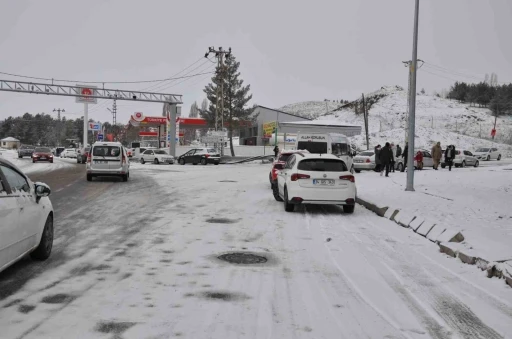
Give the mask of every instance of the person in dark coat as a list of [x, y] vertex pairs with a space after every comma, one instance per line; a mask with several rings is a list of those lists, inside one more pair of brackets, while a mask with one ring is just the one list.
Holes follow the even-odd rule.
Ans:
[[453, 161], [455, 157], [456, 153], [455, 146], [453, 145], [449, 145], [445, 151], [445, 160], [446, 164], [449, 168], [449, 170], [450, 172], [453, 165]]
[[396, 158], [398, 158], [402, 156], [402, 150], [401, 148], [397, 143], [396, 148]]
[[380, 158], [381, 146], [380, 144], [374, 148], [375, 162], [376, 165], [375, 170], [376, 172], [380, 172], [381, 170], [381, 162]]
[[403, 162], [402, 171], [400, 172], [404, 172], [407, 165], [408, 149], [408, 143], [407, 141], [403, 151]]
[[279, 147], [276, 145], [273, 150], [275, 155], [276, 161], [279, 153]]
[[387, 178], [390, 170], [390, 166], [393, 160], [393, 153], [389, 142], [386, 142], [385, 146], [384, 146], [380, 152], [380, 157], [382, 169], [381, 174], [381, 177], [385, 169], [385, 174]]

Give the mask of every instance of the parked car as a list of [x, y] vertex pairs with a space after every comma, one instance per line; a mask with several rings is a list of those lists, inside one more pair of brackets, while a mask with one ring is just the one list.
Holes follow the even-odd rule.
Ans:
[[491, 160], [496, 160], [500, 161], [501, 159], [501, 155], [498, 149], [496, 148], [479, 148], [473, 153], [474, 157], [480, 160], [490, 161]]
[[277, 158], [273, 161], [271, 170], [269, 174], [269, 179], [271, 186], [271, 190], [273, 187], [273, 185], [277, 183], [277, 175], [279, 171], [283, 169], [286, 162], [291, 155], [297, 153], [310, 153], [306, 150], [283, 150], [278, 154]]
[[130, 164], [125, 149], [120, 142], [97, 142], [94, 143], [87, 159], [86, 170], [86, 175], [87, 181], [92, 181], [93, 177], [110, 176], [116, 176], [121, 178], [124, 182], [128, 181]]
[[433, 169], [434, 163], [433, 158], [430, 152], [431, 151], [424, 150], [418, 149], [420, 150], [415, 150], [414, 156], [415, 155], [416, 157], [417, 152], [420, 151], [422, 152], [423, 156], [423, 162], [422, 166], [418, 166], [417, 162], [415, 159], [414, 164], [414, 168], [417, 169], [429, 168], [432, 167]]
[[147, 162], [151, 162], [155, 164], [165, 163], [170, 164], [174, 164], [174, 157], [170, 155], [166, 152], [164, 150], [156, 149], [155, 150], [151, 149], [143, 152], [140, 156], [140, 162], [141, 164], [145, 164]]
[[46, 184], [37, 182], [33, 183], [18, 167], [6, 160], [0, 157], [0, 213], [0, 272], [13, 264], [28, 254], [35, 260], [45, 260], [50, 256], [53, 244], [53, 218], [54, 214], [52, 204], [48, 197], [52, 191]]
[[90, 147], [85, 147], [84, 149], [83, 147], [77, 155], [77, 163], [81, 163], [84, 164], [87, 162], [87, 158], [89, 154], [90, 150]]
[[205, 165], [212, 163], [215, 165], [219, 165], [220, 161], [220, 155], [215, 149], [211, 148], [195, 148], [178, 157], [178, 164], [184, 165], [187, 163], [191, 163], [194, 165], [200, 164]]
[[57, 147], [52, 151], [54, 155], [54, 156], [59, 157], [60, 157], [61, 153], [66, 149], [63, 147]]
[[354, 160], [354, 169], [356, 173], [360, 173], [363, 170], [375, 170], [376, 165], [375, 160], [375, 152], [373, 151], [367, 150], [369, 151], [363, 151], [358, 154], [353, 158]]
[[18, 158], [22, 158], [26, 156], [32, 157], [32, 155], [34, 151], [34, 146], [24, 145], [22, 145], [18, 150]]
[[50, 149], [45, 147], [36, 147], [33, 154], [32, 155], [32, 159], [33, 163], [35, 163], [39, 161], [47, 161], [51, 163], [53, 163], [54, 157]]
[[283, 170], [278, 173], [277, 185], [274, 185], [273, 193], [274, 197], [277, 201], [283, 201], [285, 211], [290, 212], [294, 211], [295, 205], [315, 204], [324, 205], [342, 205], [345, 213], [354, 213], [355, 201], [357, 192], [355, 182], [355, 178], [348, 168], [344, 161], [332, 154], [308, 154], [298, 153], [290, 156], [286, 163]]
[[65, 149], [65, 150], [61, 152], [60, 157], [63, 158], [77, 158], [77, 156], [78, 154], [76, 149], [70, 148], [69, 149]]
[[[478, 167], [479, 165], [479, 161], [470, 151], [464, 150], [460, 150], [456, 149], [455, 152], [455, 157], [453, 161], [454, 168], [455, 167], [462, 167], [471, 166]], [[441, 167], [444, 168], [446, 167], [444, 152], [443, 153], [442, 161], [441, 163]]]

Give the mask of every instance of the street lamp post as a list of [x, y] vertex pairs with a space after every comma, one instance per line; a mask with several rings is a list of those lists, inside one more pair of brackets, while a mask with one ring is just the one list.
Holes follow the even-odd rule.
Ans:
[[414, 191], [414, 152], [415, 130], [415, 118], [416, 96], [416, 84], [417, 58], [418, 34], [419, 8], [419, 0], [415, 0], [415, 7], [414, 29], [413, 38], [413, 43], [412, 60], [410, 68], [410, 78], [411, 82], [410, 91], [409, 114], [408, 121], [409, 125], [408, 142], [407, 169], [407, 178], [406, 191]]

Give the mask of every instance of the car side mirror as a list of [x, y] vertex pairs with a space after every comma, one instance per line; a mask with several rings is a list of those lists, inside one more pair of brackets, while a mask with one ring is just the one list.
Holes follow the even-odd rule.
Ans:
[[36, 201], [39, 202], [39, 201], [42, 197], [46, 197], [50, 195], [51, 194], [51, 190], [49, 186], [43, 183], [39, 182], [37, 182], [36, 184], [35, 182], [35, 187]]

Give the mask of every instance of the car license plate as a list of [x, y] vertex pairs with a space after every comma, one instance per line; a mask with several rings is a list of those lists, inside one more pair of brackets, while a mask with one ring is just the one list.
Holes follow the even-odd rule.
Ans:
[[354, 161], [357, 163], [363, 163], [363, 160], [358, 159]]
[[330, 179], [314, 179], [313, 182], [314, 185], [326, 185], [330, 186], [334, 185], [334, 180]]
[[45, 160], [47, 158], [45, 157], [41, 157], [41, 160]]
[[106, 161], [94, 161], [95, 164], [105, 164], [108, 162]]

